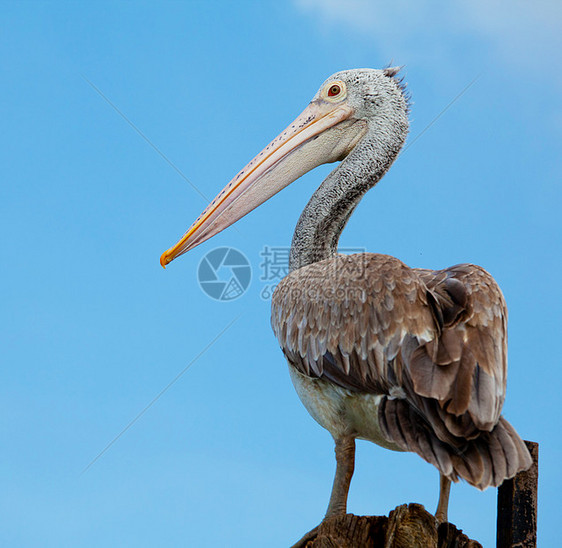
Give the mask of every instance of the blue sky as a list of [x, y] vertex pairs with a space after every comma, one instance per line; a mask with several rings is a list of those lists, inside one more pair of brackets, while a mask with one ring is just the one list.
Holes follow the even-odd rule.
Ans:
[[[0, 275], [2, 280], [0, 416], [1, 545], [11, 546], [263, 546], [287, 546], [319, 522], [327, 505], [334, 467], [331, 437], [309, 417], [293, 390], [283, 357], [269, 327], [269, 301], [264, 299], [260, 251], [289, 245], [300, 210], [331, 166], [316, 169], [231, 228], [162, 270], [157, 260], [207, 204], [201, 194], [211, 199], [246, 162], [301, 112], [327, 75], [345, 68], [403, 65], [413, 100], [410, 146], [376, 189], [366, 196], [342, 236], [341, 245], [392, 254], [412, 266], [439, 268], [465, 261], [483, 265], [500, 282], [509, 306], [509, 378], [505, 414], [524, 438], [540, 442], [539, 542], [546, 547], [556, 543], [562, 454], [559, 405], [561, 373], [555, 343], [560, 337], [560, 139], [562, 127], [561, 10], [556, 2], [461, 2], [445, 7], [438, 3], [298, 0], [294, 2], [74, 3], [2, 3], [0, 42], [1, 89]], [[397, 454], [361, 441], [348, 509], [356, 514], [385, 514], [401, 502], [420, 502], [433, 511], [437, 497], [437, 472], [415, 455]], [[219, 246], [233, 246], [249, 258], [253, 273], [251, 285], [242, 297], [228, 302], [212, 301], [197, 285], [197, 267], [205, 254]], [[494, 545], [496, 492], [456, 485], [451, 494], [450, 520], [487, 546]], [[84, 469], [168, 386], [167, 390], [84, 473]], [[413, 144], [414, 140], [477, 75], [479, 79]]]

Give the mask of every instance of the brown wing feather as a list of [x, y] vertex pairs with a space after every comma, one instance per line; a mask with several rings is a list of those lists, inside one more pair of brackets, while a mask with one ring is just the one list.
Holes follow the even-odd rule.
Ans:
[[[393, 257], [376, 254], [360, 254], [331, 258], [294, 271], [278, 285], [272, 300], [272, 326], [284, 352], [291, 364], [306, 376], [323, 378], [351, 391], [389, 395], [380, 409], [381, 422], [388, 438], [407, 450], [416, 452], [454, 480], [459, 476], [481, 488], [500, 482], [515, 470], [530, 465], [530, 458], [516, 432], [500, 415], [506, 388], [507, 346], [506, 333], [507, 311], [501, 291], [491, 276], [482, 268], [472, 265], [459, 265], [440, 271], [412, 269]], [[393, 399], [396, 393], [405, 394], [403, 399]]]
[[443, 327], [439, 337], [418, 348], [411, 357], [410, 368], [416, 392], [423, 396], [435, 398], [444, 403], [448, 412], [457, 417], [467, 412], [478, 428], [490, 431], [498, 421], [505, 397], [507, 369], [507, 309], [501, 291], [491, 276], [483, 268], [473, 265], [463, 264], [439, 271], [416, 270], [430, 291], [443, 315]]

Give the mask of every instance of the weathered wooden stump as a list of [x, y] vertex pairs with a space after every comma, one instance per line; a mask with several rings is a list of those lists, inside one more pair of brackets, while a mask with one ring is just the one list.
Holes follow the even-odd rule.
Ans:
[[426, 511], [422, 505], [412, 503], [399, 506], [387, 516], [356, 516], [352, 514], [330, 518], [305, 535], [293, 548], [438, 548], [482, 548], [478, 542], [470, 539], [453, 525], [449, 523], [439, 524], [433, 515]]

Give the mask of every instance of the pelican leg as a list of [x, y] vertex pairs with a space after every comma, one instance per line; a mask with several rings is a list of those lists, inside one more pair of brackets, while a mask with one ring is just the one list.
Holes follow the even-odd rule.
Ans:
[[337, 466], [329, 504], [326, 514], [325, 519], [337, 515], [346, 514], [348, 493], [352, 476], [354, 471], [355, 453], [355, 439], [350, 436], [335, 440], [335, 450]]
[[442, 474], [440, 474], [440, 491], [438, 505], [435, 513], [435, 517], [439, 523], [443, 523], [448, 521], [448, 507], [451, 481]]

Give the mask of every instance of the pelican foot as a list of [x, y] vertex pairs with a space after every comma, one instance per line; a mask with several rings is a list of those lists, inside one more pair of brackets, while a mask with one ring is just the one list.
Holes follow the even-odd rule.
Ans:
[[435, 519], [437, 520], [438, 524], [448, 523], [448, 518], [447, 513], [439, 512], [435, 512]]
[[291, 548], [305, 548], [309, 541], [313, 541], [317, 536], [318, 531], [321, 524], [320, 524], [313, 529], [307, 533], [298, 541], [293, 545], [292, 544]]

